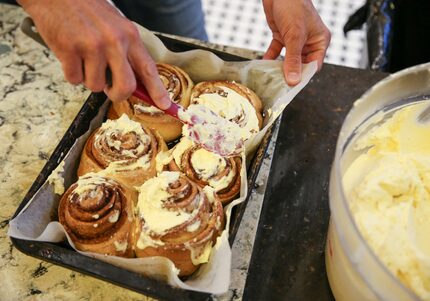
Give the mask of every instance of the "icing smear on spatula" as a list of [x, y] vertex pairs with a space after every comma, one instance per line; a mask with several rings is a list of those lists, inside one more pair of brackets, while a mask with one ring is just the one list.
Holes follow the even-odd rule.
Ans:
[[178, 113], [179, 118], [183, 121], [185, 121], [182, 131], [184, 136], [189, 138], [206, 149], [222, 156], [231, 156], [240, 154], [243, 148], [243, 141], [240, 127], [235, 123], [229, 121], [221, 117], [203, 105], [193, 104], [188, 107], [187, 110], [180, 110]]

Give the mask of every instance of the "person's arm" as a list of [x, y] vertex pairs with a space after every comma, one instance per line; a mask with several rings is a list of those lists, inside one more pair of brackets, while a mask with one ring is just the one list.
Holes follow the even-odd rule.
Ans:
[[[19, 4], [31, 15], [41, 36], [61, 62], [65, 77], [72, 84], [84, 83], [86, 87], [95, 92], [105, 91], [112, 101], [124, 100], [132, 94], [136, 86], [135, 74], [141, 79], [149, 94], [160, 108], [168, 108], [171, 102], [165, 89], [158, 75], [156, 65], [145, 48], [139, 36], [138, 31], [134, 24], [123, 16], [105, 0], [18, 0]], [[107, 87], [105, 74], [107, 66], [112, 70], [112, 87]]]
[[301, 64], [310, 62], [316, 60], [318, 63], [318, 68], [320, 71], [331, 36], [329, 31], [322, 21], [311, 1], [312, 0], [263, 0], [264, 9], [269, 26], [273, 34], [272, 41], [264, 56], [265, 59], [276, 59], [284, 47], [286, 48], [286, 54], [284, 62], [284, 71], [287, 83], [290, 85], [295, 85], [301, 81]]

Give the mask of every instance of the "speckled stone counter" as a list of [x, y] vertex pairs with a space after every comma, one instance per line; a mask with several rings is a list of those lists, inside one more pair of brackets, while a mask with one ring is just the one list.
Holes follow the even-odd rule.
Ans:
[[[82, 86], [73, 86], [65, 82], [59, 63], [52, 54], [25, 36], [19, 29], [19, 24], [25, 15], [21, 8], [0, 4], [0, 181], [0, 276], [0, 300], [149, 300], [150, 298], [102, 281], [26, 256], [15, 249], [7, 236], [8, 223], [14, 212], [87, 97], [91, 93]], [[225, 295], [215, 297], [220, 300], [234, 300], [241, 299], [248, 269], [257, 225], [274, 147], [273, 138], [245, 213], [233, 247], [231, 288]], [[216, 46], [217, 49], [252, 58], [260, 54], [255, 52]], [[210, 48], [215, 45], [204, 44]]]

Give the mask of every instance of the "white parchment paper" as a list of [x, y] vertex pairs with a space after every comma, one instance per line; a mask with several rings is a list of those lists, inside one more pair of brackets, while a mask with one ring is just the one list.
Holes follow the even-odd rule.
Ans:
[[[138, 26], [144, 43], [155, 61], [176, 65], [184, 69], [190, 76], [195, 83], [208, 80], [232, 80], [242, 83], [257, 93], [263, 102], [265, 114], [264, 126], [262, 130], [246, 142], [246, 153], [251, 154], [262, 140], [267, 130], [299, 91], [307, 84], [316, 71], [317, 67], [316, 61], [303, 66], [303, 74], [301, 83], [294, 87], [286, 86], [282, 69], [282, 62], [257, 60], [242, 62], [225, 62], [212, 53], [204, 50], [193, 50], [185, 52], [177, 53], [168, 50], [159, 39], [148, 30]], [[229, 287], [231, 264], [231, 251], [228, 241], [228, 230], [230, 222], [231, 210], [234, 206], [244, 201], [248, 189], [247, 184], [246, 167], [244, 163], [241, 172], [242, 178], [240, 196], [225, 208], [227, 218], [226, 227], [213, 249], [208, 263], [204, 264], [190, 277], [186, 281], [182, 281], [177, 275], [177, 270], [169, 259], [160, 257], [127, 259], [99, 254], [76, 251], [88, 255], [120, 267], [166, 281], [172, 285], [186, 289], [217, 294], [225, 293]], [[73, 244], [66, 234], [63, 227], [56, 221], [52, 221], [52, 216], [56, 216], [60, 196], [54, 194], [54, 186], [47, 181], [38, 191], [27, 205], [16, 218], [10, 221], [8, 234], [13, 237], [21, 239], [42, 241], [57, 242], [67, 239], [72, 247]], [[77, 180], [76, 172], [85, 142], [91, 132], [103, 123], [107, 111], [109, 102], [107, 100], [91, 123], [90, 130], [76, 141], [64, 160], [64, 184], [66, 189]], [[250, 159], [250, 155], [244, 156], [242, 160]]]

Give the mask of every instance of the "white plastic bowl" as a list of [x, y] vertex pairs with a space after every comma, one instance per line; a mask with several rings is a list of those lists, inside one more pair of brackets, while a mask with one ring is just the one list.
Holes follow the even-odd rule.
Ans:
[[413, 96], [430, 94], [430, 63], [409, 68], [389, 76], [375, 85], [354, 103], [343, 124], [338, 138], [335, 156], [331, 172], [329, 194], [331, 216], [326, 247], [326, 269], [332, 291], [337, 301], [393, 300], [420, 300], [420, 298], [402, 284], [387, 268], [379, 259], [362, 236], [354, 220], [342, 186], [342, 178], [349, 165], [358, 154], [347, 147], [354, 135], [354, 131], [368, 122], [368, 118], [384, 108], [391, 107], [395, 104], [399, 104], [399, 100]]

